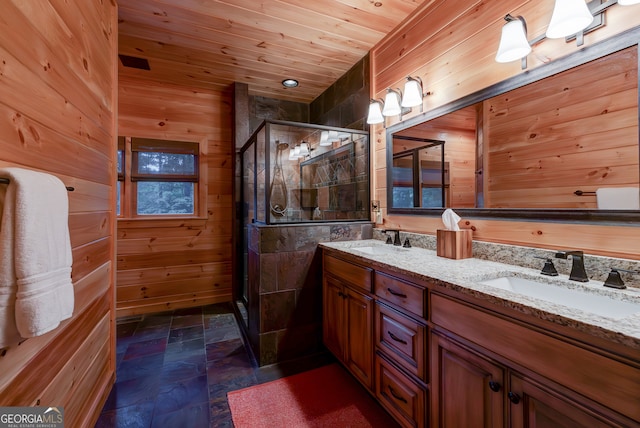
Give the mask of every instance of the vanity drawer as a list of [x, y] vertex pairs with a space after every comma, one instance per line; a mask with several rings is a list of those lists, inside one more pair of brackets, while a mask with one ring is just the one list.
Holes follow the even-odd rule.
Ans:
[[376, 386], [375, 390], [376, 396], [380, 402], [394, 417], [402, 426], [409, 427], [424, 427], [427, 419], [426, 413], [427, 409], [427, 393], [426, 389], [414, 381], [395, 367], [381, 356], [376, 354], [376, 373], [375, 380]]
[[375, 312], [376, 345], [390, 358], [397, 364], [426, 383], [427, 381], [426, 327], [412, 319], [393, 309], [377, 301]]
[[376, 272], [374, 283], [375, 294], [379, 297], [394, 305], [399, 307], [420, 317], [426, 319], [426, 302], [427, 290], [422, 287], [388, 275]]
[[323, 258], [323, 265], [324, 271], [337, 277], [353, 286], [358, 287], [371, 294], [372, 288], [372, 279], [373, 271], [372, 269], [359, 266], [333, 256], [325, 254]]

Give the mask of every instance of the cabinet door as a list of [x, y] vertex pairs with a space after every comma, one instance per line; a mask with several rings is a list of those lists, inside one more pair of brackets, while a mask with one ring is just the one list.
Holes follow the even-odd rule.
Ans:
[[434, 334], [432, 338], [432, 365], [433, 387], [438, 389], [433, 399], [432, 415], [435, 417], [433, 425], [444, 428], [477, 427], [498, 428], [504, 426], [504, 369], [500, 366], [474, 352], [460, 346], [448, 338]]
[[344, 288], [347, 299], [347, 365], [354, 375], [366, 386], [371, 390], [373, 386], [372, 380], [373, 366], [373, 334], [372, 330], [373, 318], [373, 299], [370, 297], [346, 287]]
[[629, 426], [625, 420], [618, 423], [596, 411], [591, 410], [583, 404], [570, 399], [562, 394], [553, 391], [516, 374], [511, 374], [510, 379], [510, 400], [509, 409], [511, 422], [510, 426], [514, 428], [581, 428], [616, 427]]
[[346, 295], [343, 292], [343, 285], [333, 277], [325, 276], [323, 280], [323, 341], [325, 345], [335, 356], [344, 361], [345, 357], [345, 352], [346, 334], [345, 323], [346, 319], [345, 314], [345, 299]]

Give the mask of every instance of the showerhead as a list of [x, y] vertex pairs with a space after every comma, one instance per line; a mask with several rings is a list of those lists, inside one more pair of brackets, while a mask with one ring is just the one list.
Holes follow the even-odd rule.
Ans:
[[277, 150], [284, 150], [288, 148], [289, 146], [289, 144], [287, 143], [283, 143], [278, 140], [276, 140], [276, 146]]

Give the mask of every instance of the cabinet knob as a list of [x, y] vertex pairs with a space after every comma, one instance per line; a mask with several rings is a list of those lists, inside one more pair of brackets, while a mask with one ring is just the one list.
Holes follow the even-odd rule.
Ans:
[[521, 399], [519, 395], [518, 394], [511, 391], [508, 393], [508, 397], [512, 404], [517, 404], [519, 403]]
[[499, 383], [495, 381], [489, 381], [489, 387], [493, 392], [497, 392], [500, 391], [501, 387], [500, 383]]

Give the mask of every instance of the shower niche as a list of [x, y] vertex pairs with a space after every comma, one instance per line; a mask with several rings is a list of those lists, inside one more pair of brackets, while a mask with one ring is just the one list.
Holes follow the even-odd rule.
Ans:
[[242, 169], [242, 197], [246, 218], [250, 222], [260, 222], [266, 224], [285, 224], [315, 222], [325, 222], [369, 219], [369, 152], [368, 133], [349, 129], [324, 127], [292, 122], [264, 121], [241, 149]]
[[240, 150], [235, 166], [240, 169], [236, 186], [239, 191], [237, 216], [239, 229], [237, 235], [242, 241], [236, 260], [238, 282], [234, 288], [234, 297], [245, 335], [260, 366], [322, 352], [322, 310], [321, 258], [317, 251], [317, 243], [322, 242], [370, 237], [372, 229], [370, 218], [369, 137], [368, 132], [283, 121], [264, 121]]

